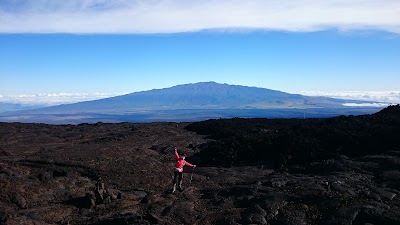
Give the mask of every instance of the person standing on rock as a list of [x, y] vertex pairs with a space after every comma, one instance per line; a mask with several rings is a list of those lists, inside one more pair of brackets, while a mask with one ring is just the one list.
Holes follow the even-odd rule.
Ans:
[[184, 155], [180, 156], [179, 155], [177, 151], [177, 150], [176, 146], [174, 152], [176, 160], [174, 175], [173, 184], [173, 188], [172, 192], [173, 194], [176, 190], [176, 186], [178, 182], [179, 184], [179, 189], [180, 191], [184, 190], [182, 188], [183, 170], [184, 165], [185, 166], [189, 166], [195, 168], [196, 166], [197, 165], [193, 165], [186, 161], [185, 162], [185, 157]]

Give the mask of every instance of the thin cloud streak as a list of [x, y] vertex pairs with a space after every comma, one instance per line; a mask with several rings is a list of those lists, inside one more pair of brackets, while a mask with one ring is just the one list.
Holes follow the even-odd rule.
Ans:
[[381, 108], [382, 107], [386, 107], [390, 105], [391, 104], [385, 103], [346, 103], [342, 105], [345, 105], [343, 106], [356, 107], [377, 107]]
[[85, 101], [95, 100], [122, 95], [128, 93], [40, 93], [38, 94], [32, 94], [10, 95], [11, 96], [0, 95], [0, 102], [13, 103], [32, 105], [57, 105], [62, 104], [75, 103]]
[[334, 92], [314, 91], [305, 91], [298, 93], [300, 94], [310, 96], [320, 96], [336, 98], [342, 99], [353, 100], [361, 100], [378, 102], [392, 104], [399, 104], [400, 102], [400, 91], [340, 91]]
[[254, 0], [250, 1], [236, 0], [225, 1], [211, 0], [146, 0], [76, 0], [62, 1], [40, 0], [25, 0], [21, 1], [3, 0], [0, 4], [0, 33], [124, 33], [141, 34], [190, 32], [217, 29], [257, 29], [291, 31], [316, 31], [328, 29], [336, 29], [345, 31], [352, 30], [369, 29], [380, 30], [395, 33], [400, 33], [400, 0], [329, 0], [325, 1], [307, 0], [287, 1], [267, 0]]

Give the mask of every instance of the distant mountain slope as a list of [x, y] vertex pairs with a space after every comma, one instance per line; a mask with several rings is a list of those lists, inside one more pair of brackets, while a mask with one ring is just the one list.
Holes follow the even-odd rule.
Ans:
[[278, 91], [262, 88], [223, 84], [212, 82], [204, 82], [200, 83], [179, 85], [170, 88], [158, 89], [134, 93], [110, 98], [64, 105], [49, 107], [42, 109], [32, 110], [36, 113], [80, 113], [84, 112], [99, 113], [116, 113], [137, 112], [143, 110], [166, 110], [189, 109], [266, 109], [289, 108], [297, 108], [340, 107], [347, 101], [323, 97], [309, 97], [296, 94], [290, 94]]
[[[348, 107], [343, 105], [348, 100], [343, 100], [324, 97], [310, 97], [297, 94], [293, 94], [262, 88], [223, 84], [212, 82], [179, 85], [168, 88], [138, 92], [110, 98], [42, 108], [0, 113], [0, 122], [25, 122], [61, 124], [72, 123], [71, 124], [103, 122], [144, 122], [167, 121], [181, 122], [186, 121], [198, 121], [213, 118], [231, 118], [235, 117], [250, 118], [258, 117], [277, 118], [320, 118], [341, 115], [355, 115], [376, 113], [381, 108], [375, 107]], [[359, 101], [350, 101], [354, 103], [364, 103]]]

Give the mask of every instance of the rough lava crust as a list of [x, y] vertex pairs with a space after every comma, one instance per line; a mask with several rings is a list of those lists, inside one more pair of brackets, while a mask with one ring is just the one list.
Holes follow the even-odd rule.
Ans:
[[[0, 123], [0, 224], [166, 224], [269, 224], [274, 225], [325, 224], [329, 225], [350, 224], [400, 225], [400, 105], [389, 107], [373, 115], [353, 116], [343, 116], [325, 119], [238, 119], [211, 120], [194, 123], [104, 123], [69, 125], [58, 125], [15, 123]], [[173, 150], [175, 146], [188, 156], [186, 160], [199, 166], [194, 170], [192, 186], [188, 186], [192, 168], [185, 168], [184, 191], [171, 194], [174, 161]]]

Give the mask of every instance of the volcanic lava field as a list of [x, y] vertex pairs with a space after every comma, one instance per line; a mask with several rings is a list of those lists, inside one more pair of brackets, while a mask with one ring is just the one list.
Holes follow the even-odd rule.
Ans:
[[[94, 225], [115, 224], [261, 224], [282, 225], [321, 224], [333, 225], [346, 224], [364, 225], [371, 224], [399, 225], [400, 218], [400, 106], [396, 104], [372, 115], [344, 116], [322, 119], [221, 119], [190, 123], [102, 123], [71, 125], [58, 125], [15, 123], [0, 123], [0, 224], [90, 224]], [[187, 155], [187, 161], [198, 166], [194, 169], [186, 166], [183, 185], [185, 190], [171, 194], [174, 162], [173, 148], [178, 147], [178, 153]]]

